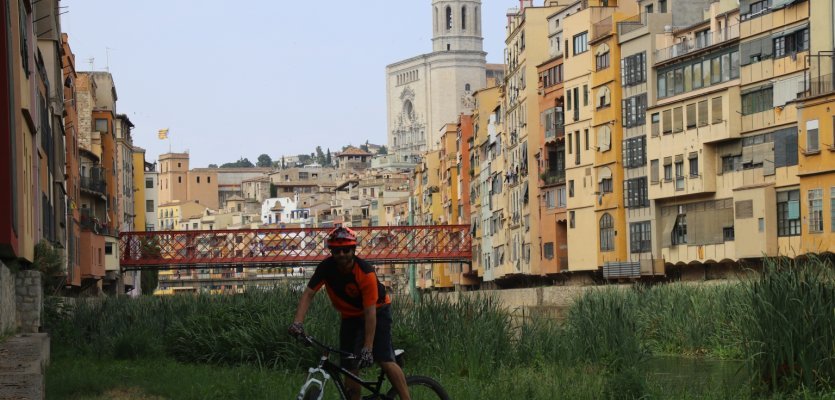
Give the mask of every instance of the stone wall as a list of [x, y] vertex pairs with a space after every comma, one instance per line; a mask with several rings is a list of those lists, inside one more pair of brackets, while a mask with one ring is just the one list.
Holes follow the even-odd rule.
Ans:
[[16, 310], [15, 287], [15, 276], [7, 266], [0, 260], [0, 335], [14, 331], [16, 326]]
[[43, 291], [40, 271], [29, 271], [19, 271], [16, 275], [16, 293], [17, 321], [20, 332], [27, 333], [35, 333], [39, 331], [41, 324], [41, 316], [43, 305]]

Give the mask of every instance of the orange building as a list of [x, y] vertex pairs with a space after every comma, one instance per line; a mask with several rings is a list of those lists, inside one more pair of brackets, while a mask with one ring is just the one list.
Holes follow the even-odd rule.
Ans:
[[80, 166], [78, 140], [78, 119], [77, 110], [75, 105], [76, 99], [74, 84], [77, 78], [75, 66], [75, 57], [69, 45], [67, 35], [63, 33], [61, 38], [62, 54], [62, 61], [64, 81], [63, 89], [64, 95], [64, 132], [66, 144], [66, 181], [67, 201], [69, 212], [67, 220], [67, 259], [66, 284], [75, 288], [81, 287], [80, 237], [81, 233], [80, 224]]

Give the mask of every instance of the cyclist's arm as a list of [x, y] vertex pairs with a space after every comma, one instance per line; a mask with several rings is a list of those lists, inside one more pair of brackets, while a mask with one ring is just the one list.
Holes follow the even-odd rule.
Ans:
[[294, 320], [294, 322], [298, 322], [300, 323], [304, 321], [307, 312], [309, 308], [316, 291], [308, 287], [306, 287], [301, 297]]
[[375, 304], [370, 306], [364, 307], [365, 337], [364, 338], [364, 347], [369, 349], [373, 348], [374, 338], [376, 327], [376, 308]]

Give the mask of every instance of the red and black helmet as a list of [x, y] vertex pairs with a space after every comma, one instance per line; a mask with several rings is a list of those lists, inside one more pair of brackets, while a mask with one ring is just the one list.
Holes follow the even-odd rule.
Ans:
[[356, 235], [354, 231], [346, 227], [338, 226], [331, 231], [328, 235], [326, 243], [328, 248], [338, 247], [357, 246], [357, 239]]

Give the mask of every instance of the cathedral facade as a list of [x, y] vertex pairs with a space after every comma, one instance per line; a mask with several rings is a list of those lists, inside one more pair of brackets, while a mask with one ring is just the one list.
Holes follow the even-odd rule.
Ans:
[[445, 123], [456, 122], [460, 113], [471, 113], [473, 106], [472, 93], [486, 86], [486, 54], [483, 50], [481, 27], [481, 0], [432, 0], [433, 52], [392, 63], [386, 67], [387, 93], [388, 143], [389, 153], [396, 157], [396, 162], [417, 163], [422, 152], [439, 149], [441, 131]]

